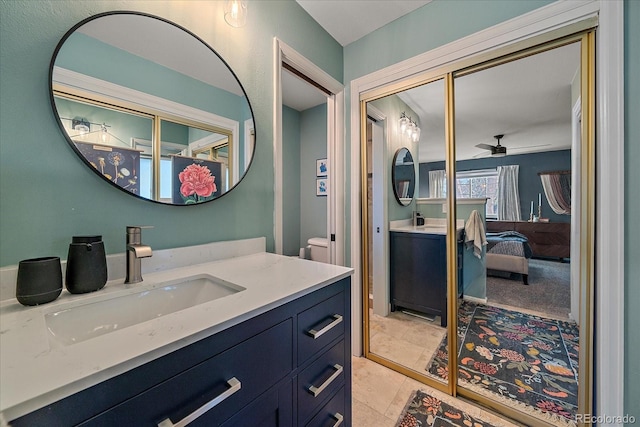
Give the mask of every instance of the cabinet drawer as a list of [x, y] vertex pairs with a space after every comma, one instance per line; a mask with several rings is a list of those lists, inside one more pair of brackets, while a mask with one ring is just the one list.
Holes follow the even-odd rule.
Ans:
[[[97, 416], [87, 421], [86, 425], [144, 425], [155, 426], [168, 418], [174, 424], [204, 407], [212, 407], [194, 420], [190, 425], [217, 426], [244, 407], [285, 376], [292, 370], [292, 319], [289, 319], [177, 375]], [[217, 404], [208, 404], [214, 400]]]
[[345, 409], [344, 388], [341, 388], [329, 402], [325, 405], [319, 411], [305, 427], [332, 427], [345, 426]]
[[328, 350], [298, 375], [298, 388], [297, 392], [298, 402], [298, 424], [301, 425], [312, 415], [319, 406], [325, 402], [333, 393], [344, 385], [345, 377], [344, 369], [345, 367], [345, 360], [344, 341], [340, 341]]
[[344, 333], [345, 324], [344, 320], [345, 310], [345, 304], [344, 291], [302, 312], [298, 316], [298, 366], [302, 365], [312, 355], [316, 354], [328, 344], [337, 338], [341, 337]]

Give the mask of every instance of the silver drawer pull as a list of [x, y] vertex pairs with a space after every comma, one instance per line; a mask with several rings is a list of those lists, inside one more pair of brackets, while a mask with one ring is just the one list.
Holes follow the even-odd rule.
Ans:
[[343, 321], [343, 317], [342, 316], [338, 314], [334, 314], [332, 317], [336, 320], [334, 320], [326, 326], [318, 331], [314, 329], [309, 330], [307, 333], [315, 339], [319, 338], [321, 336], [339, 324]]
[[182, 427], [187, 425], [204, 414], [208, 411], [216, 406], [241, 389], [241, 382], [234, 377], [227, 381], [229, 389], [222, 393], [205, 404], [175, 424], [168, 418], [159, 423], [157, 427]]
[[343, 366], [336, 364], [332, 367], [337, 370], [322, 384], [318, 387], [313, 386], [309, 386], [308, 390], [315, 398], [325, 389], [337, 378], [338, 378], [343, 371]]
[[336, 423], [332, 426], [334, 427], [337, 427], [341, 425], [343, 423], [344, 417], [339, 413], [337, 413], [332, 417], [336, 419]]

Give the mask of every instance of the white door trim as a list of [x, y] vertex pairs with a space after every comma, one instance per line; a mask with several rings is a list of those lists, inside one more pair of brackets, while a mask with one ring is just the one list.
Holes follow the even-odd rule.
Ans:
[[389, 179], [385, 160], [387, 156], [388, 127], [385, 123], [386, 115], [380, 110], [369, 104], [367, 108], [367, 115], [377, 121], [372, 126], [372, 139], [371, 152], [373, 177], [372, 182], [373, 192], [372, 205], [372, 223], [368, 226], [372, 228], [373, 265], [369, 265], [373, 282], [373, 298], [374, 302], [373, 315], [388, 316], [390, 308], [390, 299], [388, 265], [389, 256], [388, 245], [388, 205], [386, 201], [386, 184]]
[[[350, 121], [351, 159], [351, 192], [353, 202], [351, 206], [351, 265], [354, 269], [353, 286], [354, 307], [362, 305], [360, 200], [357, 196], [361, 194], [360, 169], [360, 94], [368, 90], [474, 55], [514, 43], [599, 15], [596, 94], [597, 104], [597, 177], [596, 226], [597, 232], [596, 281], [608, 286], [596, 286], [595, 311], [597, 315], [594, 326], [596, 336], [594, 354], [596, 385], [594, 392], [598, 414], [623, 415], [624, 385], [624, 240], [624, 172], [623, 168], [624, 140], [624, 70], [624, 20], [623, 3], [619, 0], [593, 1], [574, 2], [562, 1], [556, 2], [446, 45], [351, 81]], [[353, 354], [362, 354], [362, 325], [353, 314]]]
[[599, 27], [597, 32], [596, 87], [596, 121], [597, 135], [596, 154], [598, 174], [596, 184], [596, 277], [595, 312], [597, 313], [595, 327], [595, 405], [599, 414], [614, 415], [624, 415], [624, 332], [625, 328], [624, 285], [625, 281], [624, 250], [625, 233], [624, 226], [624, 59], [624, 6], [622, 0], [603, 0], [600, 5]]
[[282, 187], [283, 183], [282, 128], [282, 83], [281, 76], [282, 62], [286, 63], [326, 89], [334, 95], [327, 97], [327, 158], [330, 170], [328, 178], [329, 182], [327, 238], [335, 234], [335, 241], [330, 241], [329, 250], [331, 264], [344, 265], [345, 220], [344, 211], [344, 86], [323, 70], [275, 36], [274, 41], [274, 84], [273, 145], [274, 167], [274, 227], [275, 253], [282, 254], [283, 248], [283, 198]]

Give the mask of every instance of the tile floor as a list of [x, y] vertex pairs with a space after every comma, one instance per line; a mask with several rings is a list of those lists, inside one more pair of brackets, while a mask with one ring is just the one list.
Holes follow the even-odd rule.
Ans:
[[439, 346], [447, 332], [446, 328], [440, 326], [440, 317], [438, 316], [432, 321], [406, 314], [400, 311], [392, 312], [386, 317], [370, 314], [370, 346], [371, 352], [423, 374], [427, 374], [426, 368]]
[[498, 427], [516, 427], [517, 425], [468, 403], [452, 397], [385, 367], [362, 357], [353, 357], [353, 376], [352, 380], [353, 394], [353, 427], [394, 427], [411, 394], [416, 390], [420, 389], [429, 393], [436, 397], [465, 411], [471, 415], [482, 419], [493, 424]]

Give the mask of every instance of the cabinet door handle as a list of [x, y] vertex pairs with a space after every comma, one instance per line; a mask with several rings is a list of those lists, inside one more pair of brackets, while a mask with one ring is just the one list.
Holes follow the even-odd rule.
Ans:
[[213, 408], [241, 389], [241, 382], [234, 377], [233, 377], [227, 381], [228, 389], [205, 404], [175, 424], [168, 418], [159, 423], [157, 427], [182, 427], [187, 425]]
[[343, 367], [338, 364], [331, 366], [336, 370], [323, 384], [318, 387], [313, 386], [309, 386], [308, 390], [315, 398], [325, 389], [337, 378], [338, 378], [343, 371]]
[[340, 413], [337, 413], [332, 417], [336, 419], [336, 423], [332, 426], [334, 427], [337, 427], [341, 425], [342, 425], [344, 418]]
[[314, 329], [312, 329], [307, 332], [313, 339], [317, 339], [318, 338], [336, 326], [343, 321], [343, 317], [342, 316], [338, 314], [334, 314], [332, 317], [336, 320], [334, 320], [323, 328], [318, 331]]

